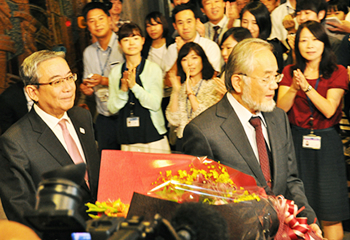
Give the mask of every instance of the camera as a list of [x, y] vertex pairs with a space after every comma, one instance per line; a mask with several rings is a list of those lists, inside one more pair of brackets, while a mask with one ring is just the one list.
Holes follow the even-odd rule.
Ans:
[[119, 239], [128, 240], [133, 240], [142, 239], [149, 240], [158, 239], [179, 240], [181, 239], [169, 222], [157, 213], [152, 221], [143, 221], [143, 217], [138, 216], [134, 216], [129, 219], [121, 217], [109, 217], [104, 215], [100, 218], [86, 221], [79, 211], [82, 204], [80, 185], [84, 178], [86, 164], [82, 163], [80, 164], [66, 166], [60, 169], [48, 172], [42, 175], [43, 180], [40, 183], [37, 192], [37, 199], [34, 211], [27, 214], [26, 218], [41, 235], [42, 240], [65, 240], [69, 239], [76, 240], [115, 240]]

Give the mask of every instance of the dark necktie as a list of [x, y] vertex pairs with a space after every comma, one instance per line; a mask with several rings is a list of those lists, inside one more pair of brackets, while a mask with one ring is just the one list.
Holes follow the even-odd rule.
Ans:
[[213, 40], [214, 42], [218, 43], [218, 36], [219, 38], [218, 30], [221, 28], [219, 26], [215, 26], [213, 27], [214, 31], [214, 35]]
[[[67, 146], [68, 152], [70, 156], [75, 164], [84, 163], [84, 161], [81, 155], [75, 142], [69, 132], [66, 125], [66, 119], [62, 119], [58, 123], [62, 130], [63, 135], [65, 142]], [[88, 176], [87, 171], [84, 178], [87, 185], [89, 186], [88, 180]]]
[[249, 121], [251, 125], [255, 128], [256, 134], [256, 139], [260, 164], [262, 171], [268, 186], [271, 188], [271, 177], [270, 170], [269, 159], [266, 146], [265, 141], [263, 134], [261, 125], [261, 121], [259, 117], [252, 117]]

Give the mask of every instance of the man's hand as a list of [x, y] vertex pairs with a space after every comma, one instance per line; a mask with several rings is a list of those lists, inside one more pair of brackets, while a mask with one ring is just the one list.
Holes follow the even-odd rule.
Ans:
[[287, 14], [289, 15], [286, 15], [282, 21], [282, 23], [285, 28], [288, 32], [290, 35], [290, 33], [294, 33], [296, 32], [294, 19], [292, 15], [291, 14]]
[[80, 91], [84, 94], [88, 96], [91, 96], [94, 92], [94, 91], [93, 87], [88, 87], [85, 83], [81, 83], [80, 86]]
[[175, 39], [177, 49], [178, 53], [182, 47], [185, 43], [183, 39], [179, 36], [178, 35]]
[[237, 7], [237, 3], [235, 2], [226, 1], [226, 15], [229, 19], [233, 19], [234, 20], [239, 18], [240, 17], [239, 12]]
[[311, 229], [315, 232], [316, 235], [322, 239], [324, 239], [322, 236], [322, 232], [318, 225], [315, 223], [309, 225]]
[[101, 75], [97, 74], [93, 74], [93, 75], [89, 77], [91, 78], [84, 79], [83, 82], [89, 87], [93, 87], [98, 85], [102, 83], [103, 77]]
[[332, 32], [341, 33], [350, 33], [350, 22], [345, 20], [344, 20], [340, 22], [342, 23], [341, 24], [334, 22], [327, 22], [327, 29]]

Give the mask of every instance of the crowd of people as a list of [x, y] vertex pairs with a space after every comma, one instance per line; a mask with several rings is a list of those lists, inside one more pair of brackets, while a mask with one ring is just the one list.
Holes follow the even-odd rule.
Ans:
[[[162, 12], [147, 13], [144, 24], [146, 34], [136, 23], [120, 19], [123, 0], [111, 0], [111, 2], [90, 2], [82, 10], [93, 43], [85, 49], [83, 55], [84, 73], [78, 89], [81, 93], [78, 105], [90, 110], [91, 115], [80, 107], [73, 107], [76, 76], [59, 53], [44, 51], [32, 54], [21, 66], [21, 74], [24, 84], [17, 84], [0, 95], [0, 111], [5, 114], [0, 119], [0, 130], [3, 134], [0, 140], [0, 195], [8, 218], [28, 225], [22, 214], [34, 206], [36, 188], [40, 179], [40, 174], [55, 167], [69, 164], [69, 156], [74, 160], [61, 123], [63, 119], [82, 159], [88, 165], [86, 182], [82, 184], [89, 200], [96, 200], [99, 163], [99, 156], [104, 149], [161, 153], [169, 153], [173, 150], [197, 156], [206, 156], [253, 176], [268, 193], [285, 195], [306, 209], [300, 214], [308, 217], [308, 224], [321, 236], [320, 225], [326, 239], [343, 239], [342, 221], [350, 218], [345, 161], [339, 129], [342, 112], [349, 116], [350, 100], [347, 94], [350, 70], [350, 25], [349, 2], [345, 0], [287, 0], [282, 3], [278, 0], [239, 0], [235, 1], [215, 0], [172, 0], [172, 22], [168, 22]], [[22, 106], [21, 113], [11, 112], [11, 96], [19, 94]], [[263, 147], [259, 144], [258, 129], [262, 132]], [[266, 158], [267, 172], [261, 168]], [[63, 149], [54, 149], [55, 144], [61, 144]], [[92, 150], [95, 140], [98, 148]], [[41, 150], [52, 154], [41, 154]], [[171, 24], [175, 30], [171, 33]], [[20, 118], [19, 122], [9, 127]]]

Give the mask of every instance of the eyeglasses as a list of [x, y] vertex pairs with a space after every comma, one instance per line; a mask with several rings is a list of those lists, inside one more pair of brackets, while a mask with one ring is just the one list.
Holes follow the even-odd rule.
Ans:
[[239, 75], [244, 75], [242, 76], [253, 78], [258, 79], [263, 82], [263, 83], [267, 85], [273, 83], [273, 82], [276, 83], [280, 83], [282, 80], [284, 76], [284, 74], [276, 74], [278, 75], [263, 78], [259, 78], [250, 76], [248, 76], [245, 74], [241, 74]]
[[77, 74], [75, 73], [73, 74], [68, 76], [64, 78], [62, 78], [46, 83], [36, 83], [32, 85], [36, 85], [38, 86], [42, 85], [49, 85], [53, 87], [61, 87], [65, 82], [72, 83], [70, 82], [75, 82], [77, 79]]

